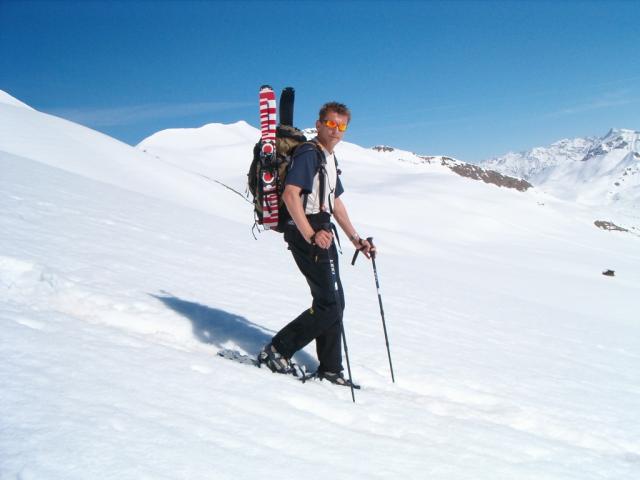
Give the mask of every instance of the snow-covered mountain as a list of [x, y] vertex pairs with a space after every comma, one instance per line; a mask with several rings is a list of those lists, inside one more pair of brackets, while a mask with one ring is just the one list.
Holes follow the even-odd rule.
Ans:
[[518, 153], [511, 152], [503, 156], [490, 159], [479, 164], [483, 167], [525, 179], [541, 189], [561, 198], [595, 206], [611, 206], [615, 210], [638, 220], [640, 209], [640, 132], [624, 129], [612, 129], [602, 138], [581, 138], [560, 140], [548, 147], [541, 147]]
[[[276, 331], [308, 305], [308, 291], [279, 234], [265, 232], [253, 240], [251, 204], [225, 186], [242, 192], [257, 130], [244, 123], [160, 132], [134, 148], [79, 125], [34, 110], [3, 93], [0, 104], [0, 479], [201, 479], [240, 480], [285, 475], [310, 479], [533, 479], [568, 480], [634, 479], [640, 476], [640, 428], [637, 419], [640, 356], [638, 236], [593, 227], [593, 209], [560, 200], [539, 191], [501, 188], [458, 175], [440, 161], [408, 162], [346, 142], [338, 146], [349, 214], [362, 235], [373, 235], [380, 250], [377, 262], [396, 380], [391, 384], [372, 268], [363, 258], [353, 268], [347, 263], [353, 251], [345, 244], [341, 272], [347, 300], [345, 323], [354, 380], [363, 385], [353, 406], [348, 390], [318, 382], [301, 382], [216, 357], [223, 346], [254, 354]], [[309, 345], [296, 359], [314, 369], [314, 345]]]

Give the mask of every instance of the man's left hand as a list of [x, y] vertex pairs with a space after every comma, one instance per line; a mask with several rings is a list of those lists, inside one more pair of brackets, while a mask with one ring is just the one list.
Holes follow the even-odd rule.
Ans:
[[369, 259], [373, 257], [375, 258], [376, 250], [375, 246], [366, 239], [359, 238], [357, 241], [359, 244], [355, 247], [361, 252]]

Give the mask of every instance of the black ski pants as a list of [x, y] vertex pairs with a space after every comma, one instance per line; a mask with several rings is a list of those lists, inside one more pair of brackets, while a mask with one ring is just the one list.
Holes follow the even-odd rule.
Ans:
[[[341, 325], [345, 302], [343, 290], [339, 274], [337, 249], [334, 242], [328, 251], [308, 244], [298, 230], [294, 227], [285, 231], [284, 237], [298, 267], [307, 280], [313, 300], [311, 308], [307, 309], [276, 334], [271, 343], [279, 353], [288, 358], [315, 339], [319, 364], [318, 371], [338, 373], [342, 371], [341, 334]], [[333, 260], [338, 288], [338, 295], [336, 296], [329, 258]]]

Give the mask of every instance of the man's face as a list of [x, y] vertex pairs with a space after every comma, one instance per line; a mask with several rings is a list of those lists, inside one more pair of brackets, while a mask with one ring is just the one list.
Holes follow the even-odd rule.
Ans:
[[[324, 119], [316, 121], [316, 126], [318, 133], [318, 138], [321, 144], [330, 151], [342, 140], [345, 132], [341, 132], [338, 127], [340, 125], [347, 125], [348, 121], [348, 116], [339, 114], [333, 111], [328, 111]], [[326, 124], [327, 121], [335, 122], [336, 126], [333, 128], [328, 127]]]

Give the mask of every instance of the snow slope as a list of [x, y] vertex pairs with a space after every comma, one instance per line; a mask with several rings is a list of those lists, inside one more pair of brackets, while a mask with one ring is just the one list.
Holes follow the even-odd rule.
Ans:
[[227, 208], [215, 202], [212, 193], [212, 181], [178, 166], [164, 165], [163, 161], [98, 132], [60, 118], [16, 105], [16, 101], [6, 101], [7, 93], [0, 99], [1, 112], [0, 119], [1, 150], [14, 155], [37, 160], [48, 165], [98, 181], [110, 184], [160, 200], [164, 199], [167, 194], [171, 195], [171, 201], [189, 208], [195, 208], [222, 216], [227, 215]]
[[[347, 479], [427, 478], [442, 479], [633, 479], [640, 474], [639, 306], [640, 264], [637, 236], [594, 229], [590, 210], [532, 191], [521, 193], [459, 177], [440, 164], [416, 165], [391, 159], [346, 142], [338, 150], [351, 215], [363, 235], [374, 235], [380, 248], [378, 266], [397, 382], [391, 385], [371, 267], [364, 261], [348, 266], [352, 251], [346, 247], [341, 267], [347, 298], [346, 325], [354, 379], [364, 385], [353, 406], [348, 390], [316, 382], [307, 384], [215, 357], [216, 350], [230, 346], [254, 354], [273, 333], [307, 305], [307, 291], [279, 235], [265, 231], [256, 242], [251, 235], [251, 205], [210, 178], [242, 188], [253, 140], [247, 124], [206, 127], [200, 142], [166, 135], [161, 148], [149, 139], [141, 152], [75, 124], [1, 101], [0, 106], [0, 414], [0, 479], [249, 479], [280, 476]], [[315, 364], [312, 344], [297, 359], [312, 368]], [[606, 267], [617, 271], [613, 279], [600, 274]], [[266, 280], [281, 287], [271, 292], [264, 288]]]

